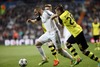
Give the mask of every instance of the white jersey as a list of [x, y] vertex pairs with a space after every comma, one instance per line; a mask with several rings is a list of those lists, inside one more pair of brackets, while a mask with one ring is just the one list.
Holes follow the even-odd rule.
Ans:
[[59, 30], [58, 29], [56, 25], [55, 21], [50, 19], [50, 16], [54, 14], [54, 13], [49, 10], [44, 10], [42, 15], [41, 18], [42, 22], [44, 25], [47, 31]]
[[42, 16], [40, 16], [41, 18], [42, 23], [43, 23], [46, 30], [46, 32], [42, 35], [38, 38], [40, 39], [37, 39], [36, 43], [38, 40], [38, 42], [45, 43], [49, 41], [52, 41], [56, 48], [57, 49], [61, 48], [60, 34], [60, 30], [59, 32], [57, 25], [56, 27], [56, 24], [54, 20], [51, 20], [50, 16], [54, 14], [52, 12], [48, 10], [44, 10]]

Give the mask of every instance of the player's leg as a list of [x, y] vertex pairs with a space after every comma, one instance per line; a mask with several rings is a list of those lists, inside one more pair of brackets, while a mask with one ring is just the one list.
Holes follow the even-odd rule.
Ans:
[[37, 48], [40, 53], [40, 55], [41, 55], [43, 60], [41, 60], [43, 61], [38, 64], [38, 65], [42, 65], [47, 62], [48, 62], [48, 60], [42, 47], [41, 47], [43, 43], [47, 41], [47, 37], [46, 36], [47, 34], [46, 33], [42, 35], [36, 42], [36, 44], [35, 44]]
[[42, 57], [43, 59], [44, 61], [46, 57], [46, 56], [42, 47], [41, 48], [42, 44], [42, 43], [38, 41], [36, 44], [35, 44]]
[[98, 37], [98, 41], [99, 51], [100, 49], [100, 34]]
[[59, 64], [59, 60], [57, 56], [57, 51], [56, 53], [57, 49], [56, 51], [55, 41], [56, 42], [55, 38], [56, 36], [55, 31], [52, 32], [51, 31], [49, 37], [52, 42], [50, 43], [52, 43], [54, 47], [50, 46], [49, 47], [51, 48], [51, 52], [54, 52], [52, 54], [54, 55], [55, 59], [54, 60], [54, 64], [52, 65], [57, 66]]
[[75, 59], [65, 50], [61, 48], [61, 43], [60, 38], [58, 32], [55, 32], [57, 33], [53, 33], [55, 34], [51, 36], [51, 39], [55, 46], [58, 51], [58, 53], [59, 53], [64, 57], [69, 58], [72, 62], [73, 60], [73, 67], [76, 63], [76, 59]]
[[98, 67], [100, 67], [100, 58], [99, 58], [92, 52], [86, 49], [82, 51], [84, 55], [88, 56], [89, 58], [97, 62], [98, 62]]
[[71, 45], [76, 43], [74, 42], [76, 42], [74, 37], [72, 36], [70, 36], [66, 43], [67, 48], [68, 48], [73, 56], [77, 61], [76, 60], [76, 65], [80, 63], [82, 60], [82, 59], [78, 54], [76, 51], [76, 49]]
[[67, 41], [66, 44], [67, 47], [75, 58], [78, 59], [80, 59], [80, 57], [76, 51], [76, 49], [71, 45], [76, 43], [74, 42], [76, 42], [74, 37], [71, 35]]
[[93, 50], [98, 50], [98, 45], [97, 38], [98, 40], [97, 36], [93, 36], [94, 40], [95, 49]]
[[73, 60], [73, 58], [68, 52], [61, 48], [61, 43], [59, 31], [56, 31], [56, 32], [52, 38], [54, 39], [52, 39], [56, 48], [57, 50], [58, 48], [58, 51], [61, 55], [70, 59]]
[[57, 66], [59, 64], [59, 60], [57, 55], [57, 51], [52, 41], [51, 40], [48, 44], [50, 45], [48, 47], [50, 48], [51, 52], [54, 57], [54, 62], [53, 66]]
[[78, 44], [80, 49], [83, 53], [85, 55], [91, 59], [99, 63], [100, 63], [100, 58], [99, 58], [92, 52], [88, 50], [87, 51], [88, 46], [85, 38], [83, 34], [83, 32], [81, 32], [76, 38]]
[[42, 43], [40, 42], [38, 42], [35, 44], [39, 52], [42, 57], [42, 62], [41, 62], [37, 65], [42, 65], [47, 62], [48, 62], [48, 60], [42, 47], [41, 48]]
[[[64, 37], [64, 44], [66, 47], [65, 48], [67, 47], [71, 52], [75, 59], [76, 57], [77, 61], [77, 65], [81, 60], [81, 58], [80, 57], [74, 48], [74, 46], [73, 48], [71, 44], [75, 44], [75, 40], [73, 36], [71, 36], [71, 34], [64, 25], [63, 35]], [[68, 46], [66, 46], [66, 45], [67, 45]]]
[[[57, 52], [55, 48], [55, 47], [52, 42], [47, 44], [49, 44], [48, 48], [49, 47], [52, 53], [52, 54], [54, 57], [55, 62], [57, 62], [58, 58], [57, 56]], [[47, 31], [46, 33], [41, 36], [38, 40], [39, 41], [43, 43], [43, 42], [47, 42], [49, 39], [49, 35]], [[43, 49], [39, 52], [42, 52], [40, 54], [44, 53]], [[40, 65], [45, 64], [41, 62], [41, 63], [38, 64]], [[55, 64], [58, 65], [59, 61], [58, 63]], [[44, 57], [46, 56], [41, 55]], [[47, 61], [47, 58], [46, 59]]]
[[52, 41], [50, 41], [49, 43], [48, 41], [48, 46], [51, 51], [52, 55], [53, 55], [55, 60], [58, 60], [57, 53], [56, 49]]
[[99, 35], [97, 35], [96, 38], [97, 49], [100, 50], [100, 46], [99, 39]]

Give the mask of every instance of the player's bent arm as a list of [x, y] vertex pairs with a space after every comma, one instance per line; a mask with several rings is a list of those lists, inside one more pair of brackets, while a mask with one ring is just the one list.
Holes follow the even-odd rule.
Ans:
[[59, 21], [58, 17], [54, 18], [54, 20], [59, 26], [63, 28], [63, 26]]
[[30, 22], [34, 24], [34, 23], [38, 23], [36, 22], [41, 20], [40, 15], [38, 16], [33, 20], [31, 19], [26, 20], [28, 21], [26, 22]]
[[55, 14], [50, 17], [50, 18], [58, 23], [58, 26], [59, 24], [62, 28], [63, 26], [62, 21], [57, 14]]
[[53, 15], [49, 18], [51, 18], [53, 20], [59, 16], [56, 14]]
[[31, 20], [33, 19], [28, 19], [27, 22], [29, 23], [33, 23], [33, 24], [37, 22], [37, 19]]
[[58, 18], [55, 18], [53, 19], [56, 23], [60, 22], [58, 20]]

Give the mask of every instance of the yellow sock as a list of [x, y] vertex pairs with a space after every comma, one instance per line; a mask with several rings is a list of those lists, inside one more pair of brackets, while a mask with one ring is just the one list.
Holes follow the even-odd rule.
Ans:
[[53, 55], [55, 60], [58, 60], [57, 53], [57, 52], [54, 45], [50, 45], [52, 46], [49, 46], [50, 50], [51, 50], [52, 54]]

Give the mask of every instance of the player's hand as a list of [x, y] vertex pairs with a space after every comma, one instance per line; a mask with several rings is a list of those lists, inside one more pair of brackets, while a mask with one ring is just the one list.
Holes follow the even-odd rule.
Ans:
[[37, 22], [37, 20], [36, 19], [32, 20], [33, 19], [29, 19], [28, 18], [27, 23], [33, 23], [33, 24]]
[[56, 14], [52, 15], [51, 18], [52, 20], [56, 18], [57, 17], [59, 16]]
[[30, 23], [31, 21], [31, 19], [29, 19], [28, 18], [27, 23]]

